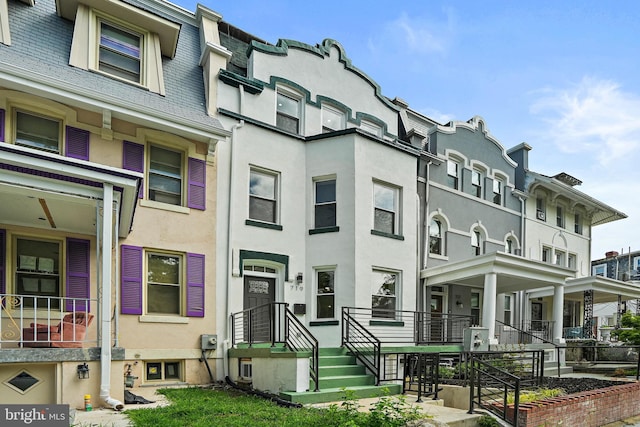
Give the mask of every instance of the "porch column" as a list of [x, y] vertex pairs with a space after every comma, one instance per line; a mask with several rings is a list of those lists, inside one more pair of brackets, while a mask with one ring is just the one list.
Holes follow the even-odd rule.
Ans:
[[487, 273], [484, 277], [483, 309], [482, 316], [482, 326], [488, 329], [489, 343], [495, 345], [497, 342], [495, 335], [496, 308], [497, 290], [497, 273]]
[[553, 329], [553, 333], [552, 338], [554, 342], [559, 343], [564, 343], [564, 339], [562, 338], [563, 326], [563, 317], [564, 295], [564, 285], [554, 285], [553, 311], [553, 315], [552, 313], [554, 324]]

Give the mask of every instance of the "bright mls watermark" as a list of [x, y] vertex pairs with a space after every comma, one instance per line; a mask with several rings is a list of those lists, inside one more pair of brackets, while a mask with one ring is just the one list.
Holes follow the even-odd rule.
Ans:
[[70, 425], [69, 416], [69, 405], [65, 404], [55, 405], [0, 405], [0, 425], [4, 427], [25, 426], [67, 427]]

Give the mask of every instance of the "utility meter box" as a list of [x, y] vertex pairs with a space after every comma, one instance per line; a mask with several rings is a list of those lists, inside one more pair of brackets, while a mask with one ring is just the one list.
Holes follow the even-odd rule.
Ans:
[[464, 351], [470, 352], [475, 351], [489, 351], [489, 335], [488, 328], [478, 327], [472, 327], [464, 329], [463, 334], [463, 345]]
[[217, 335], [209, 334], [205, 334], [201, 335], [201, 349], [204, 350], [216, 350], [217, 348]]

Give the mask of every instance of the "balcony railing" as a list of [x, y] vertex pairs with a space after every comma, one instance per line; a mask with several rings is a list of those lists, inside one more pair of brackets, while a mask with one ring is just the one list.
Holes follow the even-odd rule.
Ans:
[[97, 326], [100, 322], [93, 322], [98, 304], [97, 299], [72, 298], [9, 294], [0, 294], [0, 347], [5, 348], [27, 348], [42, 347], [75, 348], [97, 346]]

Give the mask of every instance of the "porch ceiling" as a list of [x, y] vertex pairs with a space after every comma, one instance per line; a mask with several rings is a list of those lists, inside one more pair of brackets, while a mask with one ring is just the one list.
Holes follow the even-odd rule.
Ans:
[[496, 273], [497, 293], [512, 292], [550, 287], [564, 284], [567, 278], [574, 276], [575, 271], [570, 269], [527, 259], [517, 256], [500, 252], [496, 252], [472, 258], [463, 261], [445, 264], [441, 266], [428, 268], [421, 271], [420, 277], [425, 279], [428, 286], [437, 285], [456, 284], [483, 288], [486, 274]]

